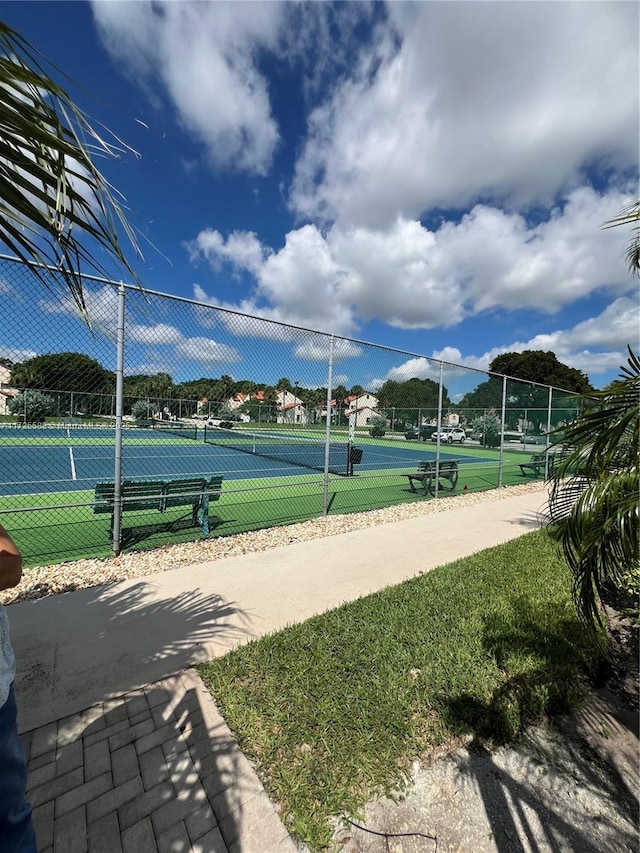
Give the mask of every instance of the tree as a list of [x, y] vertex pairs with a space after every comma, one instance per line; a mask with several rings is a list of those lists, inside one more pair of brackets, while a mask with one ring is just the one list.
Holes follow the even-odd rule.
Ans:
[[11, 413], [23, 419], [25, 423], [39, 423], [44, 421], [46, 417], [51, 416], [55, 413], [56, 405], [56, 400], [50, 396], [35, 390], [27, 390], [17, 395], [8, 402], [8, 407]]
[[607, 584], [619, 585], [627, 573], [638, 573], [640, 556], [639, 548], [638, 499], [640, 488], [638, 473], [640, 434], [640, 361], [630, 348], [627, 366], [622, 366], [619, 379], [606, 390], [592, 393], [587, 401], [588, 408], [562, 430], [562, 442], [571, 449], [551, 476], [551, 488], [549, 502], [550, 530], [558, 539], [574, 578], [574, 597], [579, 614], [593, 628], [601, 622], [599, 599]]
[[46, 68], [46, 60], [22, 36], [0, 21], [0, 123], [2, 127], [2, 157], [0, 161], [0, 240], [26, 263], [52, 264], [59, 274], [53, 277], [32, 264], [31, 270], [47, 287], [56, 286], [60, 277], [85, 318], [89, 320], [84, 300], [81, 268], [83, 264], [102, 275], [109, 275], [91, 247], [103, 251], [137, 282], [137, 276], [121, 247], [117, 228], [122, 228], [136, 253], [141, 256], [135, 237], [114, 190], [94, 164], [94, 157], [112, 157], [135, 152], [114, 136], [114, 143], [107, 142], [92, 126], [64, 89], [52, 79]]
[[275, 386], [279, 391], [284, 391], [293, 392], [293, 386], [290, 380], [285, 377], [281, 377], [277, 382]]
[[38, 356], [13, 366], [11, 376], [14, 386], [20, 388], [29, 388], [42, 390], [105, 393], [113, 392], [115, 385], [115, 375], [106, 369], [96, 360], [86, 355], [72, 352], [64, 352]]
[[474, 391], [469, 392], [463, 396], [459, 403], [457, 408], [464, 409], [495, 409], [500, 410], [502, 405], [503, 388], [503, 384], [501, 379], [497, 377], [490, 377], [487, 381], [480, 383]]
[[520, 353], [513, 352], [501, 354], [493, 359], [489, 366], [490, 372], [504, 375], [516, 379], [543, 384], [551, 385], [557, 388], [582, 394], [587, 393], [593, 389], [588, 378], [583, 372], [559, 362], [554, 353], [549, 351], [526, 350]]

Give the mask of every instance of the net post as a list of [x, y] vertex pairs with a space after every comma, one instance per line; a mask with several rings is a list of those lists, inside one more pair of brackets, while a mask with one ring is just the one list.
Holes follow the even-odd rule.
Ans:
[[331, 334], [329, 344], [329, 352], [327, 382], [326, 417], [325, 444], [325, 452], [323, 478], [323, 505], [322, 512], [323, 516], [327, 516], [329, 504], [329, 462], [330, 458], [331, 414], [332, 377], [333, 371], [334, 349], [334, 336]]
[[122, 510], [122, 495], [121, 491], [122, 475], [122, 440], [123, 418], [123, 390], [124, 346], [125, 292], [124, 285], [121, 281], [118, 288], [117, 354], [116, 373], [115, 418], [114, 482], [114, 499], [112, 537], [112, 548], [117, 557], [120, 552]]

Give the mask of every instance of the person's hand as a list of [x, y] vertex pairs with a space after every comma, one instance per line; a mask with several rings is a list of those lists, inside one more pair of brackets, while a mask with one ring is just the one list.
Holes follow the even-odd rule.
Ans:
[[19, 583], [22, 573], [22, 556], [19, 550], [4, 527], [0, 524], [0, 590], [4, 590], [15, 586]]

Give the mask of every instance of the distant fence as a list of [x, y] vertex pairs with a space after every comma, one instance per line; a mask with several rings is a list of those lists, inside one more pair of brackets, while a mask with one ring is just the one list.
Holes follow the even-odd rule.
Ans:
[[[475, 491], [523, 481], [522, 458], [546, 449], [548, 432], [576, 417], [581, 398], [560, 389], [491, 374], [404, 351], [270, 321], [186, 299], [138, 289], [121, 283], [86, 276], [84, 287], [90, 326], [84, 319], [53, 270], [39, 269], [51, 287], [45, 287], [29, 266], [0, 255], [0, 286], [5, 310], [0, 338], [0, 445], [4, 462], [0, 474], [0, 517], [13, 534], [31, 566], [198, 537], [203, 529], [189, 522], [189, 513], [211, 513], [210, 535], [221, 536], [337, 513], [358, 512], [431, 497], [411, 490], [406, 474], [416, 470], [422, 459], [458, 461], [458, 491]], [[160, 498], [128, 503], [121, 486], [124, 481], [146, 484], [207, 480], [220, 473], [223, 477], [221, 498], [203, 508], [200, 487], [187, 488], [184, 506]], [[108, 482], [115, 488], [112, 515], [96, 512], [96, 484]], [[416, 439], [404, 438], [410, 426], [424, 428]], [[446, 485], [436, 479], [432, 491], [439, 498]]]

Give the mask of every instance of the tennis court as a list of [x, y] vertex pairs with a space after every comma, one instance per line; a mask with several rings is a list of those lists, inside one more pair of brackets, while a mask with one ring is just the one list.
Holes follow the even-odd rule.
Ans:
[[[354, 476], [347, 476], [348, 448], [345, 434], [329, 446], [330, 473], [328, 488], [324, 484], [324, 432], [302, 436], [282, 431], [252, 436], [249, 430], [236, 429], [232, 437], [216, 434], [222, 445], [205, 442], [204, 430], [193, 427], [177, 432], [131, 427], [123, 430], [122, 478], [137, 480], [163, 480], [224, 475], [222, 497], [211, 520], [211, 535], [222, 536], [312, 519], [324, 514], [360, 512], [429, 497], [411, 492], [402, 474], [416, 471], [421, 459], [435, 459], [435, 445], [419, 447], [408, 442], [358, 436], [354, 446], [363, 450], [362, 463], [354, 466]], [[0, 508], [29, 566], [110, 553], [109, 519], [93, 513], [95, 483], [115, 481], [115, 432], [113, 428], [0, 427]], [[452, 448], [441, 448], [441, 460], [456, 459], [460, 465], [461, 489], [495, 488], [498, 481], [498, 459], [479, 447]], [[193, 540], [201, 535], [197, 528], [176, 532], [174, 523], [183, 509], [162, 514], [152, 511], [138, 513], [135, 522], [158, 530], [131, 547], [155, 547], [171, 542]]]
[[[231, 436], [209, 431], [206, 442], [204, 431], [194, 429], [184, 437], [160, 430], [128, 429], [123, 432], [122, 476], [134, 480], [199, 476], [208, 477], [221, 472], [227, 480], [298, 477], [324, 468], [324, 442], [285, 433], [256, 435], [238, 430]], [[97, 482], [113, 480], [115, 437], [112, 429], [32, 428], [24, 431], [13, 428], [0, 428], [3, 464], [0, 476], [0, 496], [39, 494], [87, 490], [93, 490]], [[414, 470], [421, 459], [435, 459], [435, 446], [428, 449], [407, 444], [375, 441], [363, 437], [354, 444], [363, 450], [362, 462], [354, 468], [354, 474]], [[348, 447], [345, 441], [330, 444], [329, 470], [333, 473], [347, 473]], [[456, 459], [461, 466], [495, 462], [477, 452], [441, 452], [441, 460]]]

